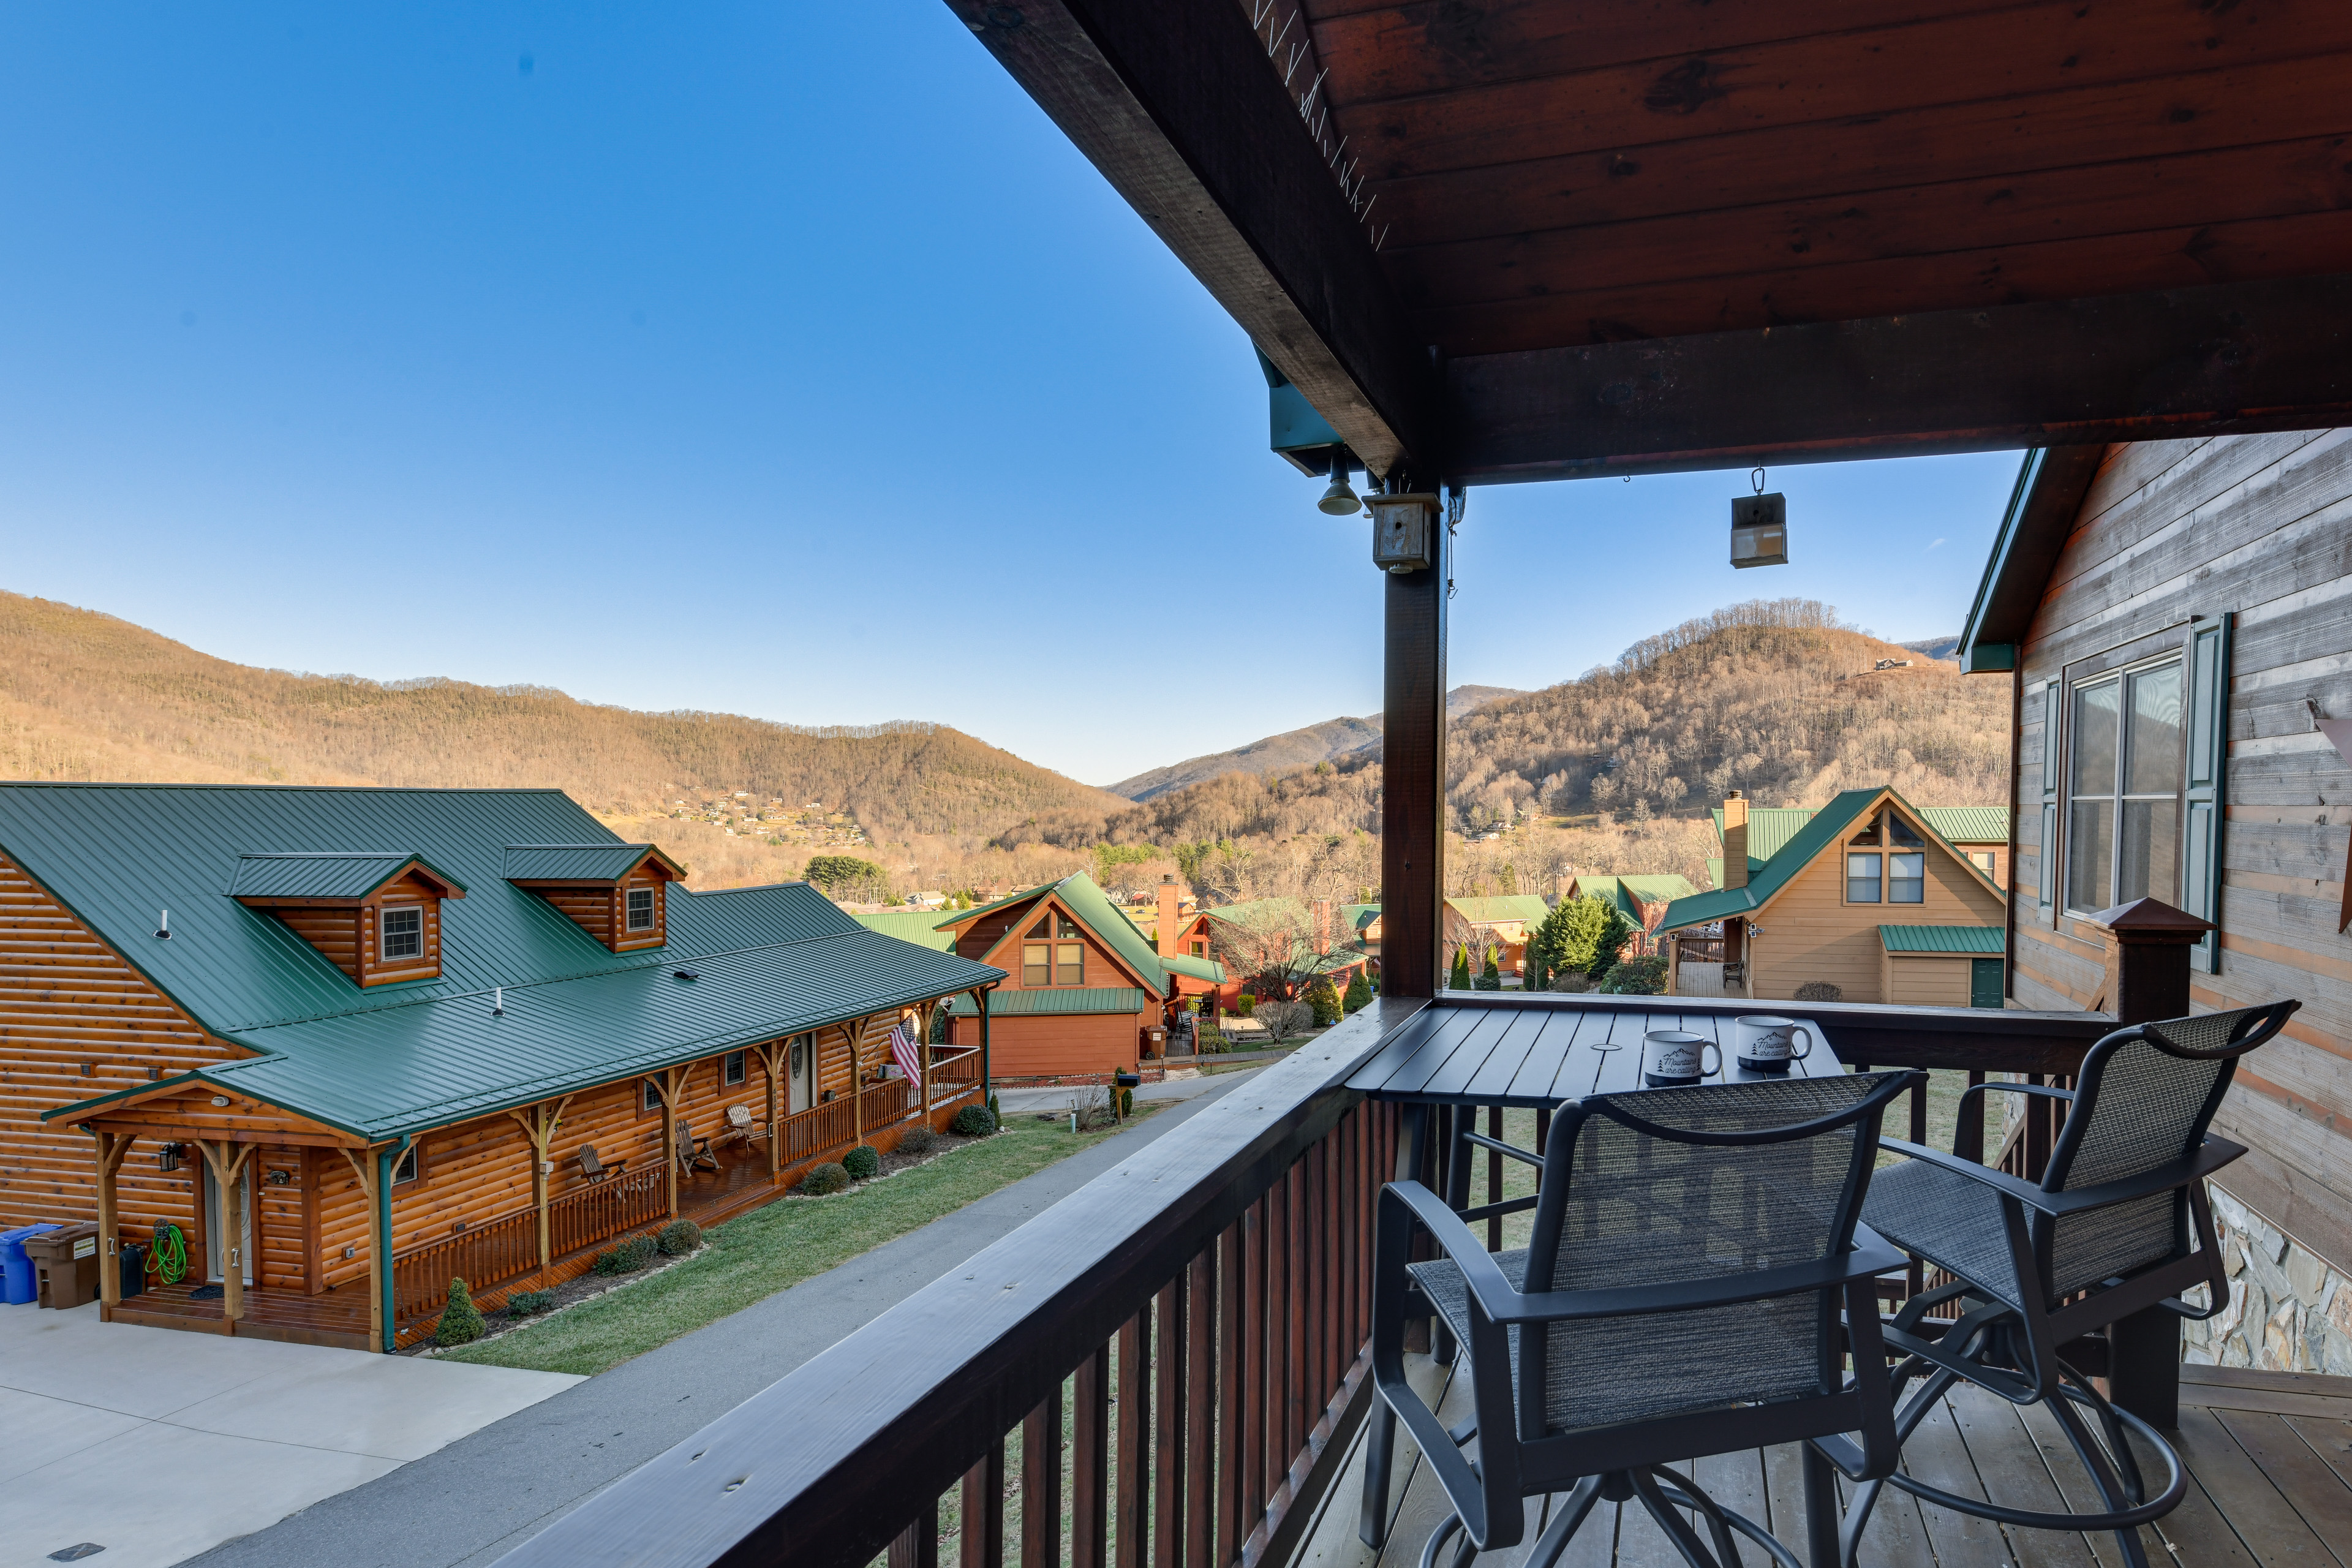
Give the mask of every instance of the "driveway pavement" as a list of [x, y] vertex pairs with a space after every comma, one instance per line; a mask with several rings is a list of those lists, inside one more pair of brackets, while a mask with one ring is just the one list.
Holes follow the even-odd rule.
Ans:
[[509, 1416], [411, 1464], [331, 1497], [263, 1531], [227, 1542], [197, 1560], [205, 1568], [442, 1568], [489, 1563], [609, 1483], [673, 1446], [1188, 1118], [1252, 1074], [1202, 1079], [1193, 1096], [1134, 1128], [833, 1269]]
[[101, 1322], [95, 1303], [69, 1310], [0, 1307], [0, 1568], [24, 1568], [85, 1543], [103, 1548], [95, 1568], [162, 1568], [386, 1474], [584, 1380], [574, 1377]]

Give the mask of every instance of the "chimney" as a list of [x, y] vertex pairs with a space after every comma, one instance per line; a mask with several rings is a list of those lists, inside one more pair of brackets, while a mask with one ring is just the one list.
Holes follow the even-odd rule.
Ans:
[[1333, 904], [1329, 899], [1316, 899], [1310, 904], [1314, 952], [1319, 956], [1329, 954], [1332, 946]]
[[1748, 885], [1748, 806], [1741, 791], [1728, 791], [1724, 803], [1723, 843], [1724, 858], [1723, 883], [1726, 889], [1744, 888]]
[[1158, 907], [1156, 938], [1158, 953], [1162, 957], [1178, 955], [1179, 889], [1173, 875], [1164, 874], [1158, 890]]

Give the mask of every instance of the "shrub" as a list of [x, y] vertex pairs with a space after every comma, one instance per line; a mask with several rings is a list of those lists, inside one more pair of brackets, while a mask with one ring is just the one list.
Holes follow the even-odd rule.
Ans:
[[850, 1184], [850, 1175], [841, 1163], [829, 1162], [815, 1165], [800, 1183], [801, 1191], [808, 1195], [822, 1196], [845, 1191]]
[[1795, 1000], [1834, 1003], [1843, 1001], [1842, 988], [1835, 984], [1822, 981], [1809, 981], [1797, 987], [1793, 994]]
[[1540, 991], [1548, 989], [1549, 977], [1544, 958], [1534, 943], [1528, 942], [1523, 961], [1522, 989], [1528, 991]]
[[1342, 999], [1343, 1012], [1351, 1014], [1368, 1005], [1371, 999], [1372, 994], [1365, 971], [1360, 967], [1352, 971], [1349, 982]]
[[965, 1137], [985, 1136], [996, 1131], [997, 1120], [991, 1108], [975, 1104], [964, 1106], [958, 1110], [950, 1124], [950, 1131]]
[[435, 1334], [436, 1343], [446, 1346], [463, 1344], [480, 1338], [486, 1329], [483, 1317], [474, 1303], [466, 1282], [460, 1278], [451, 1280], [446, 1304]]
[[1121, 1117], [1132, 1118], [1133, 1113], [1133, 1089], [1123, 1089], [1119, 1091], [1121, 1099]]
[[554, 1304], [554, 1292], [551, 1290], [520, 1291], [509, 1297], [506, 1310], [510, 1317], [520, 1318], [531, 1316], [549, 1310]]
[[940, 1141], [938, 1133], [926, 1124], [919, 1123], [903, 1131], [897, 1145], [897, 1152], [910, 1156], [920, 1156], [931, 1152], [938, 1147]]
[[1314, 1011], [1307, 1003], [1269, 1001], [1258, 1008], [1256, 1017], [1265, 1026], [1270, 1040], [1277, 1044], [1303, 1031], [1313, 1020]]
[[614, 1276], [638, 1271], [647, 1266], [657, 1254], [657, 1243], [653, 1237], [641, 1235], [628, 1238], [597, 1256], [592, 1265], [592, 1270], [599, 1275]]
[[1341, 999], [1336, 987], [1328, 976], [1318, 976], [1309, 989], [1307, 1000], [1311, 1011], [1313, 1023], [1317, 1027], [1326, 1026], [1338, 1022], [1342, 1016]]
[[1233, 1011], [1240, 1017], [1250, 1018], [1255, 1016], [1258, 999], [1253, 993], [1244, 992], [1237, 996]]
[[1595, 989], [1601, 993], [1623, 994], [1658, 994], [1664, 992], [1667, 963], [1663, 955], [1653, 954], [1624, 961], [1614, 965]]
[[880, 1166], [880, 1154], [869, 1145], [861, 1144], [849, 1150], [840, 1163], [847, 1175], [856, 1180], [868, 1179], [878, 1173]]
[[657, 1235], [656, 1244], [661, 1254], [670, 1256], [684, 1256], [698, 1250], [703, 1241], [699, 1226], [690, 1220], [681, 1218], [673, 1221], [662, 1228]]
[[1466, 948], [1457, 946], [1448, 982], [1448, 988], [1465, 991], [1472, 989], [1472, 979]]

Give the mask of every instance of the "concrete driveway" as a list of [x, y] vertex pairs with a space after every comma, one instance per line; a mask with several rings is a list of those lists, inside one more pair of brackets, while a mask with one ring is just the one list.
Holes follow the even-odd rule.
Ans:
[[77, 1547], [96, 1546], [92, 1568], [163, 1568], [381, 1476], [580, 1382], [583, 1378], [100, 1322], [94, 1304], [65, 1312], [24, 1306], [0, 1307], [0, 1568], [28, 1568]]

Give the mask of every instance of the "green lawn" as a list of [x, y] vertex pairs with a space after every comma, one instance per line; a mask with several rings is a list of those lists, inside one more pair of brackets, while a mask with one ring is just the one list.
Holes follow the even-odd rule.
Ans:
[[[1114, 1131], [1071, 1133], [1066, 1118], [1049, 1122], [1015, 1115], [998, 1136], [958, 1149], [926, 1165], [821, 1201], [777, 1201], [707, 1232], [702, 1251], [652, 1278], [571, 1307], [541, 1324], [527, 1326], [480, 1344], [445, 1352], [446, 1360], [578, 1374], [594, 1374], [794, 1285], [1118, 1133]], [[1139, 1104], [1129, 1127], [1158, 1109]]]

